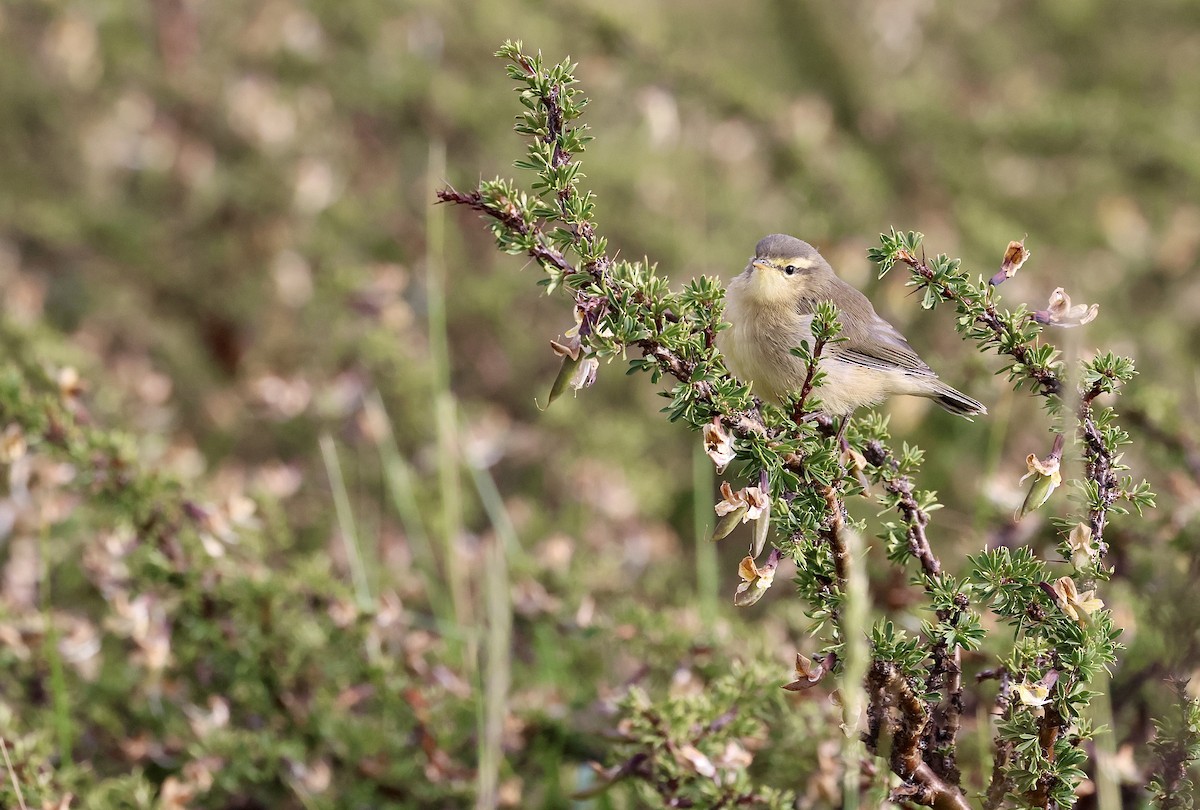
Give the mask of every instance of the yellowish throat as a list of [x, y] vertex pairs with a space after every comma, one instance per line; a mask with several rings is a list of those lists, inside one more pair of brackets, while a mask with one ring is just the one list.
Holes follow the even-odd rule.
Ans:
[[745, 270], [727, 285], [725, 318], [732, 326], [719, 334], [718, 344], [731, 371], [741, 380], [752, 384], [754, 393], [777, 405], [802, 387], [808, 369], [805, 362], [790, 351], [806, 340], [813, 345], [810, 327], [817, 304], [829, 300], [838, 308], [842, 341], [826, 346], [819, 367], [827, 375], [816, 393], [828, 415], [843, 416], [897, 394], [927, 397], [952, 413], [965, 415], [986, 414], [984, 405], [944, 383], [916, 353], [895, 327], [877, 315], [870, 301], [858, 290], [838, 277], [827, 262], [810, 244], [789, 235], [773, 234], [762, 238]]

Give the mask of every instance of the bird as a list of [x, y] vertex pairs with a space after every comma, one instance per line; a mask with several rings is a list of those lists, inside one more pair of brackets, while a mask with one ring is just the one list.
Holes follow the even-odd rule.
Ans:
[[867, 296], [837, 276], [829, 264], [811, 244], [789, 235], [773, 233], [760, 240], [744, 271], [727, 284], [724, 316], [729, 326], [718, 334], [717, 346], [724, 356], [730, 371], [757, 395], [777, 406], [802, 387], [808, 370], [806, 361], [791, 352], [805, 340], [812, 344], [811, 323], [818, 304], [829, 300], [837, 308], [841, 341], [826, 345], [818, 362], [825, 379], [815, 391], [823, 412], [832, 417], [847, 417], [859, 408], [875, 405], [894, 395], [914, 395], [931, 399], [947, 411], [966, 416], [987, 414], [985, 405], [941, 381], [894, 326], [879, 316]]

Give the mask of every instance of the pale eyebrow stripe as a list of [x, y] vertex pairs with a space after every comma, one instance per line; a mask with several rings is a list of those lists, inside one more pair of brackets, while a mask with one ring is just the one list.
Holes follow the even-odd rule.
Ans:
[[795, 257], [787, 260], [788, 263], [802, 269], [811, 269], [816, 266], [815, 260], [801, 257]]

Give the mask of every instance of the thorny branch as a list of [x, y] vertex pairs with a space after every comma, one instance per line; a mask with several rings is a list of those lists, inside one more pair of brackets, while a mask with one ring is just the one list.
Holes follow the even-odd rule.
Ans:
[[[1006, 769], [1012, 757], [1013, 749], [1012, 743], [999, 740], [993, 752], [993, 767], [991, 779], [984, 800], [984, 810], [995, 810], [1000, 807], [1011, 786], [1010, 780], [1006, 776]], [[994, 675], [1000, 683], [992, 715], [997, 718], [1003, 717], [1007, 711], [1011, 700], [1011, 682], [1007, 669], [1002, 668], [978, 673], [977, 682]]]
[[1089, 510], [1088, 522], [1092, 532], [1092, 537], [1102, 556], [1108, 552], [1104, 536], [1109, 510], [1119, 497], [1121, 490], [1117, 476], [1113, 469], [1114, 459], [1096, 424], [1093, 412], [1093, 403], [1100, 392], [1094, 387], [1082, 396], [1079, 409], [1080, 433], [1082, 437], [1086, 476], [1098, 489], [1100, 503]]
[[922, 759], [921, 742], [930, 719], [925, 705], [894, 663], [876, 660], [872, 665], [867, 677], [868, 705], [868, 730], [862, 737], [870, 752], [879, 756], [888, 751], [890, 769], [904, 780], [904, 784], [892, 791], [891, 801], [912, 802], [939, 810], [969, 810], [970, 806], [960, 789], [944, 780]]
[[[579, 130], [567, 126], [581, 105], [572, 105], [570, 66], [565, 63], [547, 74], [516, 46], [506, 45], [501, 54], [511, 59], [514, 79], [530, 79], [521, 101], [531, 111], [517, 130], [536, 139], [528, 166], [539, 170], [540, 188], [553, 192], [554, 206], [533, 201], [499, 181], [464, 194], [449, 187], [438, 193], [439, 200], [469, 207], [494, 221], [498, 241], [506, 252], [529, 254], [572, 294], [580, 317], [579, 336], [588, 337], [610, 313], [647, 325], [647, 329], [619, 339], [609, 337], [608, 349], [640, 348], [646, 367], [676, 379], [675, 398], [693, 408], [688, 414], [707, 413], [740, 438], [776, 453], [784, 468], [802, 483], [783, 486], [777, 496], [789, 501], [802, 495], [796, 485], [820, 496], [821, 524], [815, 531], [830, 551], [834, 575], [819, 574], [821, 592], [844, 588], [849, 563], [844, 537], [843, 482], [847, 480], [845, 468], [831, 480], [812, 475], [801, 447], [806, 404], [817, 382], [818, 341], [804, 383], [791, 409], [794, 424], [767, 422], [758, 406], [731, 405], [728, 393], [718, 397], [713, 376], [720, 363], [711, 357], [716, 321], [699, 319], [691, 336], [702, 335], [705, 354], [676, 350], [666, 335], [680, 321], [653, 296], [630, 284], [623, 266], [608, 257], [591, 221], [590, 195], [576, 190], [574, 153], [582, 148]], [[922, 690], [940, 696], [927, 705], [898, 663], [876, 659], [868, 677], [869, 748], [888, 757], [893, 771], [905, 780], [892, 799], [948, 810], [965, 810], [969, 806], [961, 791], [954, 749], [963, 707], [961, 643], [955, 630], [970, 608], [966, 595], [942, 589], [937, 617], [945, 633], [933, 646]], [[942, 299], [957, 304], [961, 330], [1012, 359], [1011, 375], [1026, 378], [1043, 397], [1062, 397], [1065, 385], [1055, 353], [1027, 331], [1028, 315], [999, 313], [990, 291], [952, 285], [958, 264], [939, 256], [932, 267], [911, 248], [891, 255], [909, 266], [917, 280]], [[908, 551], [920, 564], [931, 596], [944, 570], [925, 533], [930, 518], [896, 455], [876, 438], [864, 446], [864, 456], [903, 520]], [[1089, 511], [1088, 521], [1101, 553], [1109, 508], [1123, 494], [1114, 471], [1119, 468], [1106, 423], [1094, 415], [1091, 405], [1102, 389], [1084, 392], [1078, 414], [1088, 478], [1102, 495]], [[1007, 771], [1014, 754], [998, 736], [995, 774], [986, 799], [989, 807], [998, 806], [1009, 787]], [[1039, 725], [1041, 747], [1049, 756], [1069, 719], [1048, 709]], [[1002, 712], [1009, 702], [1009, 674], [1004, 672], [998, 704]], [[567, 249], [580, 254], [578, 265], [566, 256]], [[1047, 806], [1051, 783], [1042, 784]], [[822, 666], [833, 667], [832, 654]]]
[[[958, 785], [960, 775], [956, 762], [955, 749], [963, 705], [961, 650], [956, 644], [952, 649], [942, 638], [934, 644], [930, 656], [932, 661], [926, 684], [928, 691], [944, 695], [944, 699], [934, 707], [932, 720], [927, 729], [926, 741], [931, 765], [940, 777]], [[905, 524], [909, 550], [929, 578], [937, 577], [943, 571], [940, 561], [933, 551], [925, 530], [929, 517], [916, 500], [912, 480], [899, 473], [899, 463], [890, 450], [880, 442], [872, 440], [866, 443], [864, 457], [877, 470], [884, 490], [898, 499], [897, 509]], [[956, 597], [954, 610], [940, 610], [937, 615], [939, 620], [955, 627], [969, 606], [969, 601], [963, 593]]]
[[999, 351], [1012, 357], [1024, 370], [1024, 374], [1037, 384], [1039, 393], [1044, 396], [1060, 395], [1064, 387], [1063, 379], [1050, 367], [1036, 360], [1032, 355], [1030, 348], [1000, 316], [990, 295], [970, 302], [959, 290], [939, 279], [924, 258], [919, 259], [903, 249], [897, 257], [938, 291], [945, 299], [953, 301], [962, 315], [978, 310], [974, 321], [997, 337]]
[[[584, 285], [570, 284], [576, 305], [583, 314], [579, 333], [586, 336], [609, 306], [609, 259], [605, 256], [577, 266], [535, 224], [527, 220], [511, 200], [488, 198], [480, 189], [464, 193], [448, 187], [438, 192], [438, 200], [465, 206], [499, 223], [502, 227], [523, 236], [527, 253], [542, 265], [560, 272], [564, 277], [587, 273], [596, 292], [587, 292]], [[794, 427], [767, 426], [757, 408], [745, 411], [723, 412], [705, 383], [693, 380], [696, 365], [650, 336], [632, 343], [663, 372], [694, 388], [697, 399], [710, 409], [734, 435], [744, 438], [753, 435], [779, 441], [791, 439], [805, 416], [804, 407], [817, 382], [818, 361], [826, 341], [816, 341], [806, 379], [793, 409]], [[921, 735], [928, 723], [929, 712], [911, 691], [923, 718], [915, 736], [901, 748], [906, 751], [902, 775], [916, 786], [906, 800], [943, 808], [966, 808], [965, 801], [957, 788], [943, 780], [948, 772], [957, 778], [956, 770], [936, 772], [924, 762], [920, 751]], [[820, 535], [830, 548], [836, 581], [828, 585], [844, 592], [849, 564], [849, 554], [844, 536], [845, 509], [841, 493], [842, 475], [820, 490], [827, 514]], [[904, 478], [907, 516], [912, 522], [916, 554], [929, 574], [941, 571], [923, 530], [929, 518], [912, 499], [912, 484]], [[552, 166], [564, 166], [571, 160], [560, 144], [564, 134], [564, 119], [557, 95], [552, 92], [540, 97], [549, 125], [543, 141], [552, 146]], [[575, 225], [572, 231], [576, 247], [595, 247], [589, 222], [586, 230]], [[556, 193], [558, 214], [567, 221], [573, 185]], [[789, 453], [784, 466], [806, 479], [803, 457]], [[949, 731], [951, 749], [957, 725], [940, 712], [938, 727]], [[939, 673], [958, 673], [957, 660], [940, 665]], [[874, 453], [890, 459], [890, 450], [876, 442]], [[528, 59], [518, 62], [527, 73], [534, 69]], [[962, 696], [951, 694], [951, 706], [960, 706]], [[954, 690], [957, 682], [953, 676], [947, 683]], [[834, 666], [832, 654], [824, 666]], [[901, 760], [893, 757], [893, 769]]]

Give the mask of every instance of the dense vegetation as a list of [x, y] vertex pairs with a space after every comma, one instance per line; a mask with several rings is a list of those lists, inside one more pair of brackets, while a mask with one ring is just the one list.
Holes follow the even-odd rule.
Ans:
[[[934, 802], [959, 777], [966, 802], [987, 801], [995, 759], [1013, 802], [1188, 805], [1195, 737], [1196, 579], [1195, 300], [1200, 214], [1187, 192], [1198, 181], [1195, 11], [1188, 3], [844, 4], [774, 4], [750, 13], [708, 1], [679, 11], [636, 4], [445, 3], [46, 4], [18, 1], [0, 8], [1, 459], [5, 466], [0, 722], [7, 772], [0, 803], [36, 807], [644, 806], [652, 802], [832, 806], [847, 792]], [[847, 458], [816, 425], [793, 434], [778, 414], [760, 414], [771, 441], [726, 417], [753, 411], [744, 389], [723, 376], [703, 337], [718, 326], [720, 287], [763, 233], [783, 229], [812, 241], [906, 333], [947, 379], [990, 405], [991, 416], [971, 423], [902, 400], [852, 425]], [[556, 192], [577, 181], [597, 196], [524, 216], [594, 223], [596, 233], [545, 234], [564, 259], [555, 286], [626, 306], [622, 320], [582, 308], [583, 341], [561, 297], [536, 297], [535, 272], [494, 251], [471, 213], [430, 203], [447, 182], [466, 195], [479, 178], [503, 174], [520, 147], [506, 125], [520, 109], [489, 53], [518, 35], [549, 55], [572, 53], [591, 98], [586, 173], [541, 178]], [[662, 406], [739, 455], [725, 473], [734, 490], [765, 482], [781, 554], [738, 568], [753, 526], [711, 545], [717, 489], [701, 437], [659, 417]], [[875, 713], [863, 748], [838, 730], [856, 706], [903, 705], [908, 696], [935, 706], [930, 733], [958, 725], [954, 756], [933, 744], [906, 762], [901, 727]], [[599, 358], [596, 383], [541, 410], [571, 348]], [[1101, 309], [1092, 324], [1055, 331], [1046, 300], [1057, 286]], [[1013, 239], [1033, 255], [995, 291], [986, 284]], [[1068, 481], [1037, 510], [1021, 503], [1046, 478], [1028, 456]], [[703, 365], [702, 385], [680, 390], [674, 360]], [[825, 556], [835, 522], [858, 552]], [[1017, 393], [990, 372], [1007, 369], [1029, 385]], [[614, 287], [588, 291], [602, 258]], [[623, 358], [663, 379], [623, 378]], [[1002, 302], [996, 328], [980, 318], [993, 294]], [[749, 583], [758, 604], [735, 607], [738, 583]], [[988, 717], [998, 696], [1011, 707], [998, 725]], [[863, 695], [840, 665], [867, 672]], [[926, 293], [909, 298], [901, 270]], [[1116, 380], [1129, 381], [1112, 418]]]

